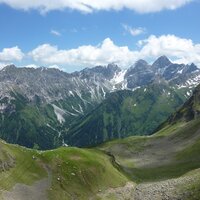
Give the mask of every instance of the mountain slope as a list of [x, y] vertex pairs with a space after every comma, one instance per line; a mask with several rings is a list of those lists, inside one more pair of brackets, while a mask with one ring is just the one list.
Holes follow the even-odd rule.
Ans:
[[[97, 66], [93, 68], [87, 68], [81, 71], [70, 74], [56, 69], [48, 69], [43, 67], [35, 69], [31, 68], [18, 68], [13, 65], [7, 66], [0, 70], [0, 137], [9, 142], [18, 144], [33, 148], [48, 149], [60, 146], [64, 143], [63, 139], [66, 138], [66, 133], [69, 133], [74, 124], [86, 115], [97, 108], [106, 98], [111, 93], [123, 90], [134, 91], [141, 87], [145, 88], [151, 84], [162, 80], [167, 86], [170, 93], [176, 93], [174, 101], [179, 103], [179, 97], [184, 100], [190, 96], [194, 87], [196, 86], [200, 79], [200, 71], [194, 64], [188, 65], [181, 65], [172, 63], [167, 57], [163, 56], [155, 61], [152, 65], [143, 60], [137, 62], [127, 70], [121, 69], [115, 64], [110, 64], [107, 66]], [[118, 137], [130, 135], [129, 130], [125, 134], [125, 129], [120, 130], [121, 117], [118, 115], [121, 111], [116, 114], [116, 119], [113, 120], [109, 115], [101, 117], [101, 121], [106, 127], [104, 136], [101, 136], [99, 143], [105, 138], [110, 139]], [[141, 134], [146, 133], [146, 130], [140, 129], [135, 133], [135, 126], [131, 134]], [[155, 125], [150, 126], [148, 132], [156, 125], [166, 118], [160, 120], [155, 118]], [[122, 112], [123, 116], [126, 114], [132, 114], [125, 108]], [[141, 89], [139, 96], [146, 96], [145, 91]], [[145, 121], [141, 118], [139, 118], [137, 127]], [[173, 109], [165, 110], [166, 112], [165, 116], [174, 111]], [[126, 104], [132, 104], [130, 98]], [[112, 123], [120, 125], [115, 128]], [[151, 104], [153, 98], [149, 97]], [[131, 119], [133, 120], [137, 119], [137, 116]], [[131, 127], [134, 121], [130, 121]], [[149, 116], [155, 117], [154, 113]], [[156, 113], [156, 109], [151, 112]], [[148, 127], [147, 123], [144, 127]], [[111, 134], [108, 134], [108, 129]]]
[[[52, 106], [50, 105], [32, 104], [25, 98], [21, 95], [16, 93], [12, 95], [14, 98], [10, 105], [4, 113], [0, 113], [0, 132], [1, 138], [6, 140], [12, 143], [17, 143], [21, 145], [24, 145], [28, 147], [32, 147], [46, 149], [51, 148], [62, 145], [62, 141], [61, 138], [58, 138], [59, 132], [61, 125], [57, 123], [57, 119]], [[1, 101], [7, 102], [5, 99]]]
[[169, 121], [170, 124], [174, 123], [178, 121], [189, 121], [198, 118], [200, 113], [200, 85], [195, 88], [195, 89], [192, 96], [190, 98], [183, 106], [179, 111], [170, 117], [168, 121]]
[[185, 101], [185, 97], [179, 93], [174, 91], [164, 82], [160, 81], [159, 83], [154, 83], [146, 87], [141, 88], [134, 91], [120, 91], [109, 94], [106, 100], [101, 103], [97, 108], [87, 115], [79, 120], [69, 130], [65, 138], [65, 141], [67, 144], [79, 146], [88, 146], [102, 143], [102, 142], [118, 138], [122, 138], [133, 135], [141, 135], [150, 134], [158, 125], [164, 121]]

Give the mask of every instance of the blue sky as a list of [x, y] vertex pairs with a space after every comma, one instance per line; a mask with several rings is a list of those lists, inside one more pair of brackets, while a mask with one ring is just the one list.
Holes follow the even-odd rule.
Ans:
[[[179, 0], [168, 0], [174, 5], [160, 5], [154, 6], [155, 3], [164, 1], [158, 0], [146, 0], [148, 3], [142, 6], [149, 8], [138, 7], [129, 3], [121, 7], [117, 4], [118, 0], [112, 4], [106, 3], [101, 7], [92, 4], [88, 6], [93, 9], [88, 11], [83, 11], [81, 7], [71, 8], [67, 3], [63, 5], [64, 0], [62, 0], [60, 7], [53, 6], [49, 9], [47, 5], [39, 5], [38, 7], [33, 4], [26, 5], [25, 0], [13, 0], [10, 4], [0, 0], [0, 61], [1, 65], [13, 63], [19, 66], [55, 66], [66, 71], [72, 71], [100, 64], [105, 65], [110, 62], [115, 62], [123, 67], [127, 67], [132, 64], [138, 59], [142, 58], [151, 61], [155, 59], [159, 56], [165, 54], [175, 61], [182, 63], [188, 63], [195, 62], [198, 66], [200, 63], [200, 11], [200, 5], [199, 1]], [[101, 1], [95, 0], [97, 4]]]

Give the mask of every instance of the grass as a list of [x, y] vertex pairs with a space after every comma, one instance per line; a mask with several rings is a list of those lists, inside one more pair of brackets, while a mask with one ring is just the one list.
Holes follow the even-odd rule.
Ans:
[[[153, 148], [154, 142], [164, 139], [168, 142], [169, 141], [173, 141], [172, 145], [177, 145], [177, 148], [179, 148], [179, 143], [184, 141], [189, 142], [190, 138], [192, 138], [200, 128], [200, 120], [195, 120], [188, 123], [181, 122], [173, 125], [172, 126], [168, 126], [151, 136], [147, 137], [139, 137], [141, 136], [134, 137], [130, 137], [125, 139], [108, 142], [100, 147], [103, 150], [109, 152], [115, 156], [117, 161], [121, 164], [123, 168], [129, 175], [133, 181], [138, 183], [164, 180], [172, 178], [176, 178], [181, 176], [190, 171], [195, 169], [200, 168], [200, 140], [194, 140], [191, 145], [187, 146], [181, 150], [178, 150], [172, 154], [166, 154], [166, 158], [171, 160], [168, 164], [163, 164], [159, 161], [157, 166], [153, 166], [149, 165], [141, 167], [137, 167], [137, 160], [140, 160], [140, 152], [150, 151]], [[168, 150], [166, 148], [166, 153]], [[151, 155], [154, 156], [154, 154]]]
[[[147, 136], [133, 136], [131, 137], [130, 137], [123, 139], [114, 140], [101, 145], [97, 148], [99, 148], [103, 150], [109, 150], [110, 147], [121, 145], [125, 145], [123, 146], [131, 151], [139, 151], [143, 149], [144, 148], [143, 145], [145, 144], [149, 137]], [[122, 151], [121, 153], [123, 153]]]
[[66, 197], [70, 198], [86, 199], [90, 196], [94, 196], [99, 190], [103, 191], [111, 187], [118, 187], [123, 185], [127, 182], [127, 178], [122, 174], [114, 167], [110, 161], [110, 158], [101, 152], [96, 150], [92, 150], [73, 148], [61, 148], [54, 151], [48, 151], [43, 154], [45, 160], [52, 168], [53, 173], [52, 184], [52, 190], [49, 191], [49, 199], [66, 199]]
[[[111, 158], [98, 150], [71, 148], [61, 148], [42, 152], [21, 147], [14, 145], [5, 144], [0, 141], [0, 160], [7, 163], [8, 159], [7, 155], [12, 156], [13, 160], [15, 160], [15, 165], [8, 170], [0, 173], [0, 190], [11, 190], [16, 183], [22, 183], [28, 185], [30, 185], [36, 181], [41, 179], [47, 177], [47, 173], [43, 166], [48, 166], [52, 174], [51, 182], [51, 187], [48, 191], [49, 199], [58, 199], [60, 200], [76, 198], [83, 200], [92, 197], [97, 200], [96, 194], [100, 191], [104, 191], [111, 188], [119, 187], [125, 185], [128, 180], [126, 176], [119, 171], [112, 165]], [[34, 155], [36, 159], [32, 159]]]
[[[36, 155], [37, 155], [36, 151], [23, 148], [18, 146], [5, 144], [1, 143], [0, 146], [1, 146], [1, 150], [0, 151], [7, 152], [5, 153], [11, 157], [15, 163], [13, 168], [12, 166], [9, 170], [0, 173], [0, 188], [7, 190], [11, 189], [16, 183], [22, 183], [30, 185], [31, 184], [35, 181], [47, 176], [46, 172], [41, 165], [39, 155], [36, 161], [32, 157]], [[8, 158], [4, 159], [6, 158], [2, 159], [2, 162], [9, 162]]]
[[193, 162], [185, 161], [187, 162], [182, 162], [178, 163], [174, 162], [167, 165], [157, 167], [149, 168], [132, 168], [131, 170], [132, 174], [132, 178], [135, 182], [139, 183], [144, 182], [151, 182], [165, 180], [173, 178], [177, 178], [192, 170], [196, 169], [200, 167], [200, 163], [198, 162]]

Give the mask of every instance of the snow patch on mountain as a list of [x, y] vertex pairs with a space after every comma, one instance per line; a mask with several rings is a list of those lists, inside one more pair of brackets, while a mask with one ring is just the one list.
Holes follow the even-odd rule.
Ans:
[[122, 83], [124, 80], [125, 75], [127, 71], [128, 70], [121, 70], [120, 72], [116, 72], [113, 78], [111, 79], [111, 83], [116, 84]]
[[183, 73], [183, 69], [180, 70], [176, 73], [181, 74]]
[[69, 96], [73, 96], [74, 97], [75, 96], [73, 92], [71, 91], [69, 91]]
[[196, 75], [198, 76], [189, 79], [184, 83], [180, 85], [178, 85], [178, 89], [185, 88], [193, 88], [197, 86], [200, 82], [200, 75]]

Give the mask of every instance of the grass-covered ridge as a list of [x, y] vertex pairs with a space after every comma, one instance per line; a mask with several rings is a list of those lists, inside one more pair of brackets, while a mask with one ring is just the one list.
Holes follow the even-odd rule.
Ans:
[[[89, 196], [95, 196], [98, 191], [103, 191], [107, 189], [107, 188], [123, 186], [127, 182], [127, 178], [115, 168], [113, 166], [110, 160], [110, 157], [106, 156], [102, 152], [94, 150], [90, 150], [74, 148], [62, 148], [57, 150], [45, 152], [43, 156], [46, 162], [51, 166], [53, 174], [52, 181], [52, 189], [49, 194], [50, 199], [65, 199], [67, 195], [69, 199], [73, 196], [79, 199], [88, 199]], [[60, 179], [58, 184], [58, 178]]]
[[3, 198], [5, 191], [12, 191], [15, 185], [18, 184], [32, 185], [43, 179], [47, 179], [50, 183], [50, 187], [47, 188], [47, 199], [70, 199], [73, 197], [79, 199], [97, 198], [97, 193], [102, 192], [110, 188], [124, 186], [128, 180], [126, 176], [113, 166], [111, 158], [98, 150], [71, 148], [62, 148], [46, 151], [42, 151], [32, 150], [18, 146], [7, 144], [1, 141], [0, 144], [0, 162], [3, 166], [6, 162], [9, 166], [5, 169], [1, 169], [0, 176], [0, 189], [1, 197]]

